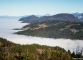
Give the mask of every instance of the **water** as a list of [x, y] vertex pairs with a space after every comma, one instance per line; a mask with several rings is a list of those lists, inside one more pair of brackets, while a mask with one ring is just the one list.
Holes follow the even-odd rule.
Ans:
[[59, 39], [45, 38], [36, 37], [28, 36], [21, 35], [13, 34], [13, 33], [18, 31], [20, 30], [11, 30], [15, 28], [20, 28], [28, 23], [21, 23], [19, 20], [18, 22], [19, 18], [12, 18], [14, 19], [10, 18], [0, 18], [0, 37], [2, 37], [8, 39], [10, 41], [15, 42], [13, 43], [24, 44], [31, 44], [36, 43], [42, 45], [56, 46], [59, 46], [66, 49], [66, 50], [70, 49], [71, 51], [75, 50], [78, 44], [79, 44], [79, 45], [81, 49], [83, 45], [83, 41], [81, 40], [77, 40], [63, 39]]

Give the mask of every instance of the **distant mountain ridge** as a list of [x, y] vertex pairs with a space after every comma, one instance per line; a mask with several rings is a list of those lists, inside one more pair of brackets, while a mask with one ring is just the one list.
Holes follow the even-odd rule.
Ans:
[[53, 20], [57, 20], [66, 21], [78, 22], [80, 21], [71, 14], [66, 14], [62, 13], [64, 14], [59, 14], [51, 16], [55, 19]]
[[71, 14], [73, 15], [77, 18], [82, 22], [83, 22], [83, 13], [79, 13], [78, 12]]
[[38, 17], [34, 15], [29, 16], [21, 18], [19, 21], [21, 21], [25, 23], [33, 23], [42, 22], [48, 20], [54, 20], [67, 21], [76, 22], [80, 22], [80, 20], [74, 16], [75, 15], [64, 13], [60, 13], [62, 14], [58, 14], [50, 16], [51, 15], [47, 16], [44, 16]]
[[32, 15], [30, 16], [24, 17], [19, 20], [19, 21], [23, 21], [25, 23], [33, 23], [38, 22], [39, 17], [35, 16], [36, 15]]

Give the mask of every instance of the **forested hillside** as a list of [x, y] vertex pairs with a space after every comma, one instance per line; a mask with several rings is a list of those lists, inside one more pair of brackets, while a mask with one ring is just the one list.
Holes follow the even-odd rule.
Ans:
[[[73, 52], [72, 54], [69, 49], [67, 52], [66, 50], [57, 46], [56, 47], [52, 47], [48, 46], [35, 44], [27, 45], [22, 45], [13, 43], [6, 40], [7, 39], [0, 38], [0, 60], [74, 60], [72, 59], [78, 56]], [[83, 53], [79, 54], [79, 57], [83, 57], [82, 54]]]
[[59, 38], [72, 39], [78, 39], [83, 40], [83, 23], [81, 22], [72, 22], [64, 21], [60, 21], [56, 20], [58, 21], [52, 20], [47, 20], [47, 21], [36, 23], [24, 26], [22, 29], [23, 31], [16, 32], [16, 34], [20, 34], [30, 36], [36, 36], [40, 37], [53, 38]]

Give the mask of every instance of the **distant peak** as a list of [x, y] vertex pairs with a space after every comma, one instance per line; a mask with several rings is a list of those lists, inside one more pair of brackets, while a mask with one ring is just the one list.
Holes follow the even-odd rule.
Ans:
[[52, 16], [48, 13], [43, 16]]
[[79, 14], [79, 12], [75, 12], [78, 14]]
[[32, 16], [36, 16], [34, 15], [29, 15]]

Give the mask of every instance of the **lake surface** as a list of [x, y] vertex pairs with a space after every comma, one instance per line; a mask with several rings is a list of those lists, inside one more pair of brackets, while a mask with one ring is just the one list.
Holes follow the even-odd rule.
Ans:
[[28, 36], [21, 35], [13, 34], [13, 33], [18, 31], [20, 30], [12, 30], [15, 28], [20, 28], [28, 23], [21, 23], [21, 21], [17, 21], [20, 19], [18, 18], [12, 18], [14, 19], [10, 18], [0, 18], [0, 37], [2, 37], [8, 39], [10, 41], [15, 42], [13, 43], [24, 44], [31, 44], [36, 43], [42, 45], [56, 46], [59, 46], [66, 49], [66, 50], [70, 49], [71, 51], [75, 50], [78, 45], [79, 45], [81, 49], [83, 46], [83, 41], [81, 40], [77, 40], [63, 39], [59, 39], [45, 38], [36, 37]]

